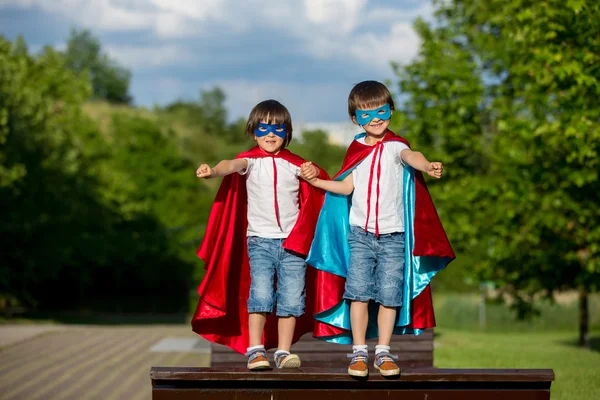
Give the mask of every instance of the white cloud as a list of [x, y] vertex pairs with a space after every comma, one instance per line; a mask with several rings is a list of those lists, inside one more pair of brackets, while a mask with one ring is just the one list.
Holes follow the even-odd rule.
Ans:
[[348, 34], [352, 32], [356, 26], [365, 8], [367, 0], [304, 0], [305, 9], [308, 22], [314, 24], [319, 25], [319, 28], [335, 34]]
[[11, 7], [28, 8], [38, 3], [38, 0], [0, 0], [0, 8], [5, 7], [3, 8]]
[[403, 63], [408, 61], [416, 55], [419, 47], [419, 38], [412, 28], [409, 23], [397, 23], [392, 25], [390, 32], [384, 35], [377, 35], [373, 33], [367, 33], [361, 36], [356, 39], [356, 45], [350, 48], [353, 57], [380, 69], [389, 69], [389, 62], [392, 60]]
[[171, 44], [148, 46], [136, 46], [121, 44], [109, 44], [104, 47], [108, 54], [113, 58], [126, 67], [132, 69], [141, 69], [149, 67], [155, 67], [171, 65], [189, 65], [198, 62], [198, 58], [194, 53], [182, 46]]
[[420, 7], [411, 9], [395, 8], [390, 7], [369, 9], [365, 17], [360, 20], [362, 26], [367, 27], [371, 24], [385, 24], [403, 22], [410, 22], [419, 17], [425, 17], [430, 16], [433, 12], [432, 3], [429, 1], [421, 2]]
[[188, 0], [179, 0], [175, 1], [171, 0], [150, 0], [150, 2], [162, 10], [165, 11], [197, 20], [201, 20], [217, 16], [221, 17], [225, 15], [225, 0], [212, 0], [208, 1]]
[[206, 13], [201, 12], [201, 8], [193, 8], [193, 4], [198, 3], [191, 0], [184, 1], [180, 0], [169, 3], [163, 0], [128, 0], [119, 2], [111, 0], [28, 0], [24, 1], [18, 0], [3, 0], [3, 5], [17, 6], [23, 8], [37, 7], [43, 10], [59, 14], [85, 27], [103, 31], [131, 31], [152, 30], [160, 37], [173, 37], [184, 36], [195, 32], [193, 21], [208, 17], [213, 10], [209, 8]]

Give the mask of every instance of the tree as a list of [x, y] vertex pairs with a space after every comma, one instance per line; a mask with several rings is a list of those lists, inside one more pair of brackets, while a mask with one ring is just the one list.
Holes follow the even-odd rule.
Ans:
[[90, 81], [67, 68], [64, 55], [48, 47], [34, 57], [28, 54], [23, 40], [13, 44], [0, 37], [0, 221], [0, 296], [17, 300], [29, 309], [48, 310], [154, 311], [187, 311], [192, 271], [193, 246], [189, 246], [182, 255], [181, 240], [188, 237], [171, 229], [203, 212], [208, 215], [207, 189], [196, 185], [194, 167], [178, 153], [175, 139], [159, 128], [151, 118], [115, 116], [109, 132], [101, 132], [93, 121], [83, 113], [82, 106], [91, 93]]
[[600, 40], [597, 25], [600, 15], [600, 3], [590, 0], [533, 2], [524, 0], [497, 1], [479, 0], [435, 1], [435, 22], [430, 24], [420, 20], [414, 25], [423, 43], [418, 59], [404, 67], [395, 66], [402, 93], [408, 97], [402, 107], [401, 121], [410, 140], [446, 161], [449, 178], [433, 185], [435, 196], [444, 204], [442, 214], [453, 218], [447, 226], [453, 243], [460, 251], [473, 253], [482, 258], [474, 263], [472, 272], [482, 280], [495, 280], [513, 301], [512, 305], [522, 318], [534, 313], [533, 300], [539, 293], [551, 298], [556, 291], [577, 289], [580, 295], [580, 344], [589, 344], [587, 295], [600, 286], [600, 162], [600, 108], [597, 97], [600, 92]]
[[85, 71], [89, 74], [92, 85], [94, 98], [103, 99], [113, 103], [130, 103], [132, 99], [128, 92], [132, 72], [120, 66], [101, 51], [101, 45], [98, 39], [88, 30], [80, 30], [73, 29], [67, 43], [67, 49], [65, 53], [68, 68], [78, 73]]
[[85, 181], [87, 169], [82, 147], [75, 138], [75, 130], [86, 131], [90, 125], [82, 115], [78, 105], [89, 95], [89, 84], [65, 68], [63, 56], [48, 47], [35, 59], [29, 56], [24, 41], [18, 39], [14, 46], [0, 36], [0, 184], [1, 244], [0, 293], [7, 293], [29, 304], [36, 303], [36, 291], [43, 280], [59, 275], [61, 263], [72, 256], [74, 234], [70, 229], [82, 215], [82, 208], [64, 201], [69, 195], [88, 203], [90, 210], [94, 208], [92, 185]]
[[201, 90], [199, 100], [193, 101], [179, 100], [156, 110], [165, 124], [175, 126], [178, 133], [182, 153], [195, 164], [199, 162], [215, 163], [224, 158], [231, 158], [240, 152], [247, 149], [251, 146], [251, 139], [244, 135], [246, 121], [243, 117], [231, 123], [227, 121], [227, 111], [225, 107], [225, 94], [222, 89], [217, 86], [209, 90]]

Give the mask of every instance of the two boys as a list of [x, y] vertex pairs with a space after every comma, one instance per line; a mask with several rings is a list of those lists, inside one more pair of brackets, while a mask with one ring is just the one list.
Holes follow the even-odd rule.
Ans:
[[389, 90], [379, 82], [367, 81], [355, 85], [348, 98], [348, 113], [353, 122], [363, 127], [365, 132], [355, 137], [347, 152], [342, 169], [332, 180], [317, 176], [321, 171], [309, 162], [302, 163], [299, 176], [313, 187], [327, 191], [316, 225], [314, 238], [308, 238], [312, 243], [306, 262], [317, 270], [316, 288], [329, 287], [328, 299], [318, 295], [314, 316], [317, 325], [322, 324], [329, 329], [324, 339], [332, 342], [354, 344], [348, 372], [351, 376], [364, 377], [368, 375], [368, 348], [365, 341], [369, 337], [379, 337], [375, 352], [374, 366], [384, 376], [395, 376], [401, 372], [389, 347], [392, 334], [418, 333], [423, 329], [434, 326], [429, 282], [435, 273], [444, 268], [454, 257], [422, 177], [422, 172], [439, 179], [444, 168], [440, 162], [429, 162], [421, 153], [412, 151], [407, 141], [388, 130], [394, 103]]

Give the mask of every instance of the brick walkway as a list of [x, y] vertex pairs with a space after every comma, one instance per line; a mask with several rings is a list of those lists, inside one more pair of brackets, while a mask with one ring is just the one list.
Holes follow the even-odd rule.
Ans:
[[[21, 336], [14, 331], [20, 327], [0, 326], [0, 342], [4, 346], [0, 351], [0, 399], [13, 400], [95, 399], [112, 400], [129, 399], [127, 400], [151, 399], [151, 387], [149, 372], [151, 366], [210, 366], [209, 344], [192, 332], [189, 326], [62, 326], [45, 329], [23, 326]], [[10, 335], [13, 343], [6, 343]]]

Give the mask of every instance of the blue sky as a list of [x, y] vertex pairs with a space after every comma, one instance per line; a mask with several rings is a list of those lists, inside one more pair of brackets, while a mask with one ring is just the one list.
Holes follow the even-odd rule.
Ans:
[[345, 111], [347, 96], [353, 84], [367, 79], [384, 80], [393, 78], [390, 61], [407, 62], [416, 55], [420, 41], [412, 29], [412, 21], [418, 16], [429, 18], [432, 13], [430, 1], [406, 0], [151, 0], [0, 0], [0, 33], [11, 40], [21, 33], [33, 51], [47, 44], [63, 49], [71, 28], [87, 28], [100, 38], [104, 50], [113, 58], [133, 72], [131, 90], [136, 104], [146, 106], [163, 105], [178, 99], [198, 99], [200, 89], [209, 89], [217, 85], [225, 90], [231, 119], [247, 115], [254, 104], [267, 98], [278, 99], [290, 109], [295, 122], [327, 122], [348, 121]]

